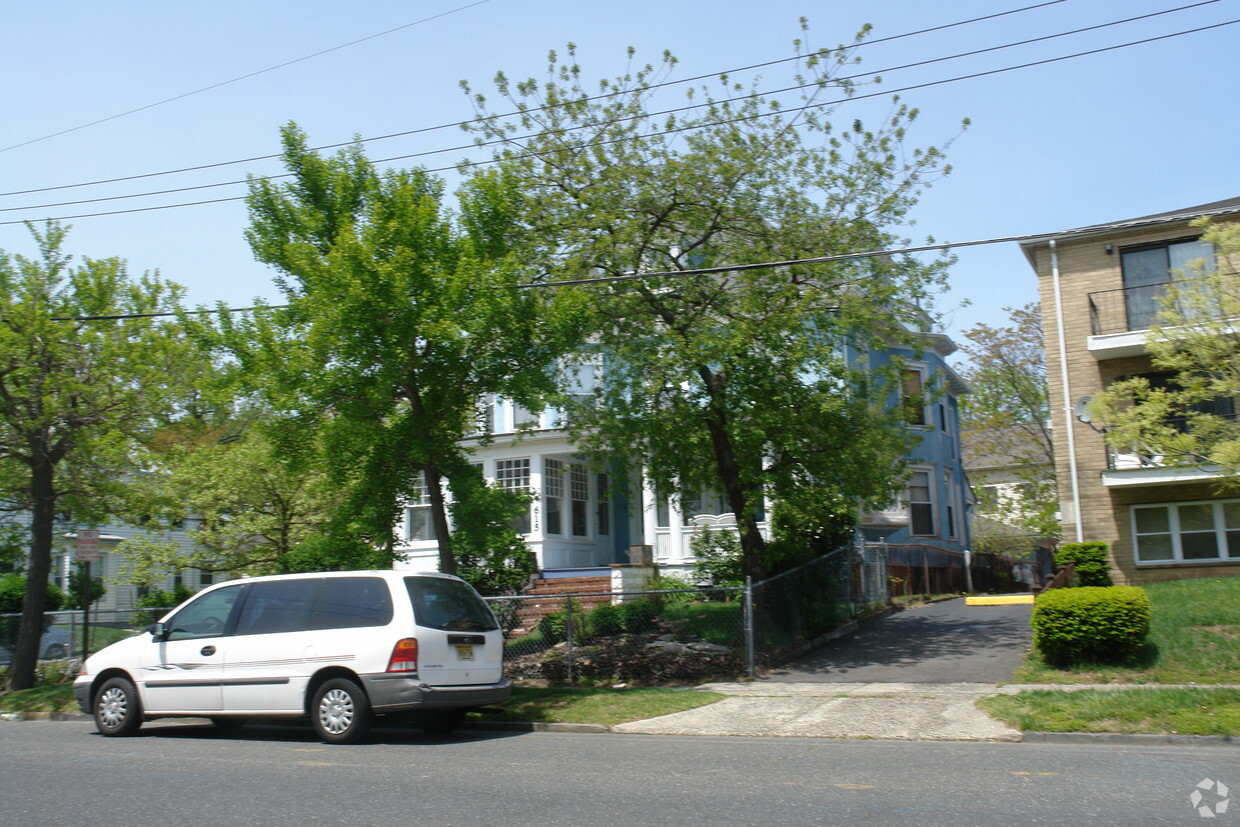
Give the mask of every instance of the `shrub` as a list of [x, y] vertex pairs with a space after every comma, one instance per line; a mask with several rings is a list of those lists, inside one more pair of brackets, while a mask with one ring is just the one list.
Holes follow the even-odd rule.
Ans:
[[1130, 586], [1114, 586], [1048, 590], [1036, 599], [1032, 617], [1034, 644], [1050, 664], [1063, 664], [1075, 661], [1091, 661], [1126, 660], [1133, 658], [1141, 648], [1149, 629], [1151, 610], [1149, 599], [1144, 590]]
[[596, 607], [586, 615], [586, 625], [589, 631], [595, 636], [601, 637], [617, 635], [624, 631], [624, 616], [620, 606], [611, 604], [603, 604]]
[[1075, 565], [1075, 574], [1080, 587], [1100, 587], [1111, 586], [1109, 548], [1107, 543], [1099, 541], [1092, 542], [1068, 543], [1061, 545], [1055, 554], [1055, 562], [1058, 567], [1071, 563]]
[[624, 630], [631, 633], [645, 633], [653, 630], [651, 620], [659, 615], [660, 609], [653, 601], [644, 599], [622, 604], [619, 607], [621, 619]]
[[693, 576], [698, 582], [708, 584], [713, 587], [732, 587], [744, 585], [744, 573], [741, 548], [737, 535], [732, 530], [713, 530], [703, 529], [693, 536], [690, 542], [690, 548], [696, 560], [693, 570]]
[[697, 585], [676, 574], [659, 575], [651, 582], [651, 590], [679, 591], [680, 593], [657, 595], [653, 599], [668, 604], [691, 602], [698, 599], [698, 594], [685, 590], [697, 590]]

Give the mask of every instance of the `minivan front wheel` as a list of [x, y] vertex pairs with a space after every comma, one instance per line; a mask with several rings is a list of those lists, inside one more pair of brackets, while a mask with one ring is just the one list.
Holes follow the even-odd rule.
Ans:
[[133, 683], [126, 678], [114, 677], [104, 682], [96, 694], [93, 709], [95, 722], [101, 735], [112, 737], [122, 737], [134, 735], [142, 724], [142, 707]]
[[339, 744], [354, 743], [363, 738], [371, 725], [372, 714], [368, 698], [358, 684], [346, 678], [333, 678], [324, 682], [315, 693], [310, 711], [312, 724], [319, 738], [328, 743]]

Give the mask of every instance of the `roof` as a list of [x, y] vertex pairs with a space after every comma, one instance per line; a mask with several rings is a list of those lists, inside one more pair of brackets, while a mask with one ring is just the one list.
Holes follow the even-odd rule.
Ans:
[[1114, 234], [1118, 232], [1163, 224], [1171, 224], [1188, 221], [1200, 217], [1236, 214], [1240, 214], [1240, 196], [1227, 199], [1150, 215], [1093, 225], [1030, 237], [1019, 243], [1032, 264], [1034, 248], [1046, 245], [1049, 241], [1077, 237], [1084, 237]]
[[983, 470], [1049, 464], [1041, 437], [1042, 427], [1034, 423], [1017, 423], [1010, 426], [965, 430], [960, 433], [964, 467], [968, 470]]

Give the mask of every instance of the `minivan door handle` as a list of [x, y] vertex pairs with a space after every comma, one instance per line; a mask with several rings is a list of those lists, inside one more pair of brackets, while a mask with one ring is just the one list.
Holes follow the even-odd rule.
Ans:
[[473, 635], [451, 634], [447, 638], [449, 645], [484, 645], [487, 639], [482, 635]]
[[212, 645], [207, 645], [200, 650], [200, 654], [204, 656], [209, 656], [214, 655], [216, 651], [216, 647]]

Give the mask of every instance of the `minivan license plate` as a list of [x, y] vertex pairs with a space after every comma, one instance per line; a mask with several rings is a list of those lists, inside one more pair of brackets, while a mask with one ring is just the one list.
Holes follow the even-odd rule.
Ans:
[[470, 661], [474, 660], [474, 649], [473, 645], [467, 644], [459, 644], [455, 646], [458, 660], [465, 661]]

